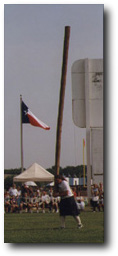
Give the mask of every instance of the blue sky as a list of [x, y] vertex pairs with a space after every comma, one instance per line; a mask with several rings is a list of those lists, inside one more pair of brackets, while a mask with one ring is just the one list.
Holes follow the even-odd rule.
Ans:
[[60, 165], [63, 167], [70, 165], [78, 165], [83, 163], [82, 141], [86, 136], [85, 129], [81, 129], [75, 126], [72, 119], [71, 68], [74, 61], [86, 58], [103, 58], [103, 5], [78, 5], [67, 4], [63, 5], [48, 5], [16, 4], [5, 5], [4, 25], [5, 33], [5, 59], [5, 71], [4, 82], [5, 106], [4, 110], [5, 120], [5, 168], [11, 168], [20, 167], [20, 93], [25, 103], [36, 116], [51, 127], [50, 131], [45, 131], [39, 128], [36, 128], [29, 125], [23, 125], [23, 138], [24, 160], [24, 167], [26, 168], [35, 162], [41, 165], [45, 168], [49, 168], [55, 164], [55, 154], [56, 132], [60, 86], [64, 33], [64, 27], [67, 25], [71, 27], [69, 51], [67, 77], [64, 110], [62, 133], [61, 154]]

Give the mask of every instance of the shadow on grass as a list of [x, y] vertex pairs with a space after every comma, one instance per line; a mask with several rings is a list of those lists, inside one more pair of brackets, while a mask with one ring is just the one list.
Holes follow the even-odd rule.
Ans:
[[25, 249], [29, 248], [32, 249], [30, 248], [34, 249], [32, 250], [40, 248], [44, 248], [48, 250], [48, 249], [53, 247], [54, 248], [73, 248], [74, 246], [74, 250], [76, 248], [83, 248], [87, 250], [89, 248], [97, 249], [98, 248], [102, 250], [106, 248], [106, 245], [102, 243], [98, 244], [99, 243], [16, 243], [14, 244], [9, 244], [9, 247], [13, 249], [21, 249], [19, 248]]

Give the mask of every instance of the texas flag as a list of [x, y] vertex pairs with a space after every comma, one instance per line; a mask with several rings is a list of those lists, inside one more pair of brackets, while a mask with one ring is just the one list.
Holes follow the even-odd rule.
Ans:
[[23, 101], [22, 102], [22, 123], [29, 123], [34, 126], [36, 126], [42, 128], [46, 130], [48, 130], [51, 128], [37, 118], [29, 109]]

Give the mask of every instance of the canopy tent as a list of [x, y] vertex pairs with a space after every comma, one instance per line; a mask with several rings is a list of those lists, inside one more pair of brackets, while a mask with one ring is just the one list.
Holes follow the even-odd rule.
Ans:
[[54, 181], [54, 175], [53, 175], [46, 170], [42, 167], [36, 163], [35, 163], [32, 165], [26, 170], [19, 175], [15, 176], [13, 180], [15, 182], [20, 182], [33, 181], [37, 182], [35, 181], [40, 182], [50, 182]]
[[24, 183], [26, 186], [37, 186], [37, 184], [33, 181], [28, 181]]
[[54, 186], [54, 181], [48, 184], [46, 185], [49, 186]]

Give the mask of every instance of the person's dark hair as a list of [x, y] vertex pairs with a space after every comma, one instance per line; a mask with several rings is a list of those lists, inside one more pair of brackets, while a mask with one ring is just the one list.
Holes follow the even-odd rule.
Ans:
[[66, 180], [64, 176], [62, 175], [56, 175], [55, 177], [55, 181], [57, 179]]

